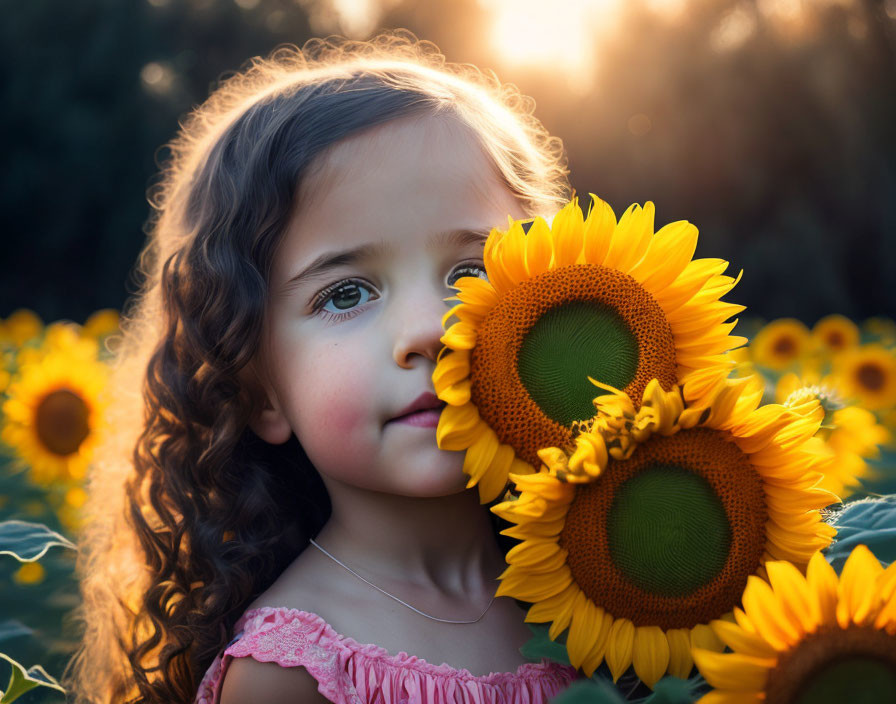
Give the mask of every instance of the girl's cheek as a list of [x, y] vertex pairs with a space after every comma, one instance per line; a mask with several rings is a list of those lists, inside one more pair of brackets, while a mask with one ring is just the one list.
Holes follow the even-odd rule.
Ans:
[[371, 370], [358, 359], [347, 359], [346, 349], [334, 344], [317, 356], [316, 363], [311, 367], [316, 371], [308, 379], [306, 386], [308, 406], [302, 414], [307, 422], [314, 426], [315, 435], [343, 437], [343, 442], [351, 442], [345, 434], [353, 434], [357, 437], [374, 418], [378, 409], [373, 395], [374, 381]]

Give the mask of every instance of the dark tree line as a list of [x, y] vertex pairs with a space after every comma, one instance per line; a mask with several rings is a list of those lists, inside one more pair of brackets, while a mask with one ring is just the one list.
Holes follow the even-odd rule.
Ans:
[[[451, 61], [471, 62], [493, 70], [537, 99], [537, 115], [568, 145], [572, 183], [579, 193], [596, 192], [621, 213], [630, 202], [655, 201], [659, 224], [686, 218], [701, 228], [700, 256], [724, 257], [746, 276], [729, 297], [767, 318], [792, 314], [810, 323], [828, 312], [839, 312], [855, 317], [896, 314], [896, 293], [889, 282], [896, 259], [896, 87], [893, 20], [882, 0], [807, 3], [800, 31], [786, 33], [752, 1], [691, 0], [682, 15], [663, 19], [638, 2], [627, 2], [611, 36], [595, 35], [596, 78], [585, 94], [568, 91], [564, 69], [552, 65], [524, 71], [501, 65], [487, 39], [485, 10], [474, 0], [405, 1], [389, 8], [379, 22], [381, 27], [406, 27], [437, 44]], [[0, 0], [1, 128], [6, 144], [0, 194], [3, 275], [0, 279], [0, 317], [19, 307], [33, 308], [46, 320], [65, 318], [81, 321], [100, 307], [120, 308], [130, 288], [129, 271], [145, 237], [141, 228], [149, 212], [145, 192], [181, 115], [204, 99], [216, 79], [285, 41], [300, 44], [312, 34], [305, 2], [264, 0], [246, 9], [229, 0], [87, 0], [76, 2]], [[720, 47], [720, 32], [736, 18], [746, 29], [732, 46]]]

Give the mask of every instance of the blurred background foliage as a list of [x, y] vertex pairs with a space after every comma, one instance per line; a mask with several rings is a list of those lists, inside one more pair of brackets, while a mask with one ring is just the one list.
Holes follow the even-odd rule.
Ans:
[[896, 39], [896, 0], [584, 0], [549, 3], [532, 0], [35, 0], [25, 3], [1, 0], [0, 50], [6, 70], [0, 82], [4, 108], [0, 120], [7, 143], [0, 195], [0, 230], [5, 233], [0, 316], [28, 306], [46, 320], [83, 320], [98, 308], [120, 308], [133, 285], [129, 272], [144, 241], [143, 225], [149, 212], [145, 194], [182, 116], [205, 98], [216, 80], [279, 45], [337, 33], [363, 39], [381, 28], [405, 27], [438, 45], [449, 60], [487, 67], [537, 100], [536, 115], [567, 145], [573, 186], [581, 193], [595, 192], [621, 213], [631, 202], [655, 201], [659, 224], [687, 218], [702, 230], [698, 255], [725, 258], [748, 272], [734, 296], [754, 317], [794, 316], [809, 324], [832, 311], [859, 319], [894, 311], [896, 291], [888, 282], [896, 257]]

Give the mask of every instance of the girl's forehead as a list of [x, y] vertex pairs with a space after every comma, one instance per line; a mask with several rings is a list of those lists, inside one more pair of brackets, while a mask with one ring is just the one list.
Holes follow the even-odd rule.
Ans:
[[[437, 115], [425, 114], [399, 118], [371, 128], [334, 143], [312, 162], [299, 193], [300, 200], [312, 205], [327, 193], [368, 183], [381, 183], [384, 177], [396, 183], [402, 175], [437, 172], [467, 182], [473, 187], [493, 187], [500, 180], [497, 168], [473, 130], [450, 113]], [[414, 182], [419, 182], [419, 177], [413, 176]]]
[[379, 239], [398, 239], [455, 229], [506, 226], [507, 216], [522, 217], [521, 207], [499, 175], [498, 169], [471, 130], [454, 119], [429, 116], [415, 116], [386, 123], [337, 143], [313, 163], [300, 190], [294, 214], [285, 233], [282, 252], [287, 260], [313, 255], [323, 248], [345, 247]]

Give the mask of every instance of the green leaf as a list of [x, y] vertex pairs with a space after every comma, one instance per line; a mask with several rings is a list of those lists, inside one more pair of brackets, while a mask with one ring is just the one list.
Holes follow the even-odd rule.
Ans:
[[6, 689], [0, 696], [0, 704], [8, 704], [14, 701], [27, 692], [38, 686], [54, 689], [66, 695], [66, 690], [60, 686], [56, 680], [46, 673], [42, 666], [36, 664], [26, 671], [23, 666], [5, 654], [0, 652], [0, 657], [10, 663], [12, 667], [11, 677]]
[[860, 544], [866, 545], [880, 562], [886, 566], [896, 560], [896, 493], [876, 499], [863, 499], [850, 502], [832, 512], [827, 521], [837, 529], [837, 535], [834, 542], [825, 550], [826, 558], [839, 573], [854, 548]]
[[533, 633], [533, 638], [520, 648], [520, 653], [526, 658], [537, 662], [544, 658], [563, 664], [570, 665], [564, 634], [559, 635], [557, 640], [563, 642], [552, 641], [549, 637], [549, 626], [545, 624], [526, 623], [526, 624]]
[[31, 562], [40, 558], [53, 546], [59, 546], [77, 550], [77, 546], [62, 535], [52, 530], [43, 524], [23, 521], [17, 519], [0, 522], [0, 555], [5, 554], [11, 555], [21, 562]]
[[644, 704], [693, 704], [698, 697], [699, 689], [706, 682], [698, 675], [694, 678], [686, 680], [671, 676], [665, 677], [655, 684], [653, 694], [644, 699]]
[[603, 681], [596, 681], [591, 679], [573, 681], [569, 687], [554, 697], [550, 699], [550, 704], [624, 704], [625, 701], [613, 686]]

